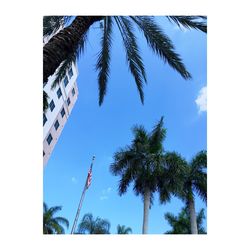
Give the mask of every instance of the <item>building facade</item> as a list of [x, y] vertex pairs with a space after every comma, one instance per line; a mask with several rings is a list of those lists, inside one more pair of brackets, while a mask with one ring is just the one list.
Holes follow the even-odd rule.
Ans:
[[72, 67], [69, 69], [64, 78], [54, 89], [50, 89], [54, 80], [55, 76], [51, 76], [46, 84], [43, 89], [48, 94], [49, 98], [48, 102], [49, 106], [47, 111], [43, 115], [43, 166], [45, 167], [61, 134], [64, 127], [74, 106], [78, 96], [78, 90], [76, 81], [78, 74], [78, 70], [76, 65], [72, 63]]

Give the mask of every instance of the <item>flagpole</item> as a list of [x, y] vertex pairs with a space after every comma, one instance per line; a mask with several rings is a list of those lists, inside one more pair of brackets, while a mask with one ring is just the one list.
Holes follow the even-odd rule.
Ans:
[[[88, 187], [87, 188], [88, 177], [88, 175], [84, 186], [84, 187], [81, 197], [77, 211], [74, 222], [72, 227], [71, 234], [74, 234], [75, 229], [78, 219], [82, 205], [83, 200], [85, 195], [85, 193]], [[91, 170], [95, 159], [95, 156], [93, 156], [90, 168]]]

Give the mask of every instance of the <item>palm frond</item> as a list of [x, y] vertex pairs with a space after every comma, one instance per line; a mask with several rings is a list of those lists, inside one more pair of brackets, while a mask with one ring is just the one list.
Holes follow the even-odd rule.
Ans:
[[72, 16], [44, 16], [43, 19], [43, 37], [49, 36], [56, 32], [62, 27], [63, 27], [70, 21], [71, 17]]
[[69, 225], [69, 221], [63, 217], [57, 217], [53, 219], [59, 224], [62, 224], [66, 226], [68, 229]]
[[61, 211], [62, 207], [63, 206], [53, 206], [55, 207], [51, 207], [48, 211], [48, 213], [49, 213], [51, 217], [56, 213], [60, 211]]
[[203, 220], [205, 219], [205, 215], [204, 208], [202, 208], [199, 212], [196, 217], [197, 221], [197, 225], [201, 225]]
[[115, 153], [113, 159], [114, 157], [114, 161], [110, 166], [110, 170], [112, 174], [117, 175], [122, 174], [126, 168], [127, 168], [134, 156], [134, 154], [129, 147], [124, 148], [126, 149], [121, 149]]
[[64, 228], [59, 224], [57, 222], [55, 219], [52, 219], [50, 222], [51, 229], [52, 229], [54, 233], [59, 234], [64, 234], [65, 232]]
[[75, 64], [78, 59], [79, 61], [80, 56], [84, 51], [86, 45], [86, 41], [88, 33], [89, 32], [87, 32], [83, 34], [83, 35], [81, 43], [79, 43], [78, 47], [73, 54], [69, 55], [66, 60], [63, 61], [57, 70], [55, 74], [55, 78], [52, 84], [51, 89], [53, 89], [58, 85], [59, 85], [66, 75], [67, 72], [71, 67], [73, 63]]
[[92, 229], [93, 224], [94, 226], [94, 222], [93, 215], [91, 213], [88, 213], [84, 215], [78, 226], [77, 233], [84, 234], [85, 232], [86, 231], [90, 231], [91, 233]]
[[48, 207], [46, 203], [44, 201], [43, 204], [43, 211], [45, 214], [48, 210]]
[[118, 189], [119, 195], [121, 195], [125, 193], [126, 193], [128, 187], [130, 183], [133, 179], [132, 169], [130, 168], [128, 168], [126, 172], [122, 175], [120, 180], [119, 183]]
[[207, 23], [202, 20], [206, 20], [206, 17], [204, 16], [167, 16], [168, 20], [175, 23], [181, 28], [181, 26], [182, 26], [188, 29], [196, 29], [201, 31], [205, 33], [207, 33]]
[[194, 190], [202, 200], [206, 203], [207, 203], [207, 177], [204, 173], [197, 181], [197, 179], [193, 181], [193, 188]]
[[146, 83], [146, 74], [144, 68], [144, 67], [138, 46], [136, 41], [136, 37], [133, 32], [133, 27], [131, 21], [124, 17], [114, 17], [121, 34], [125, 49], [127, 62], [129, 66], [130, 71], [132, 74], [135, 80], [140, 97], [142, 104], [144, 104], [143, 80], [143, 78]]
[[164, 123], [163, 120], [164, 117], [161, 117], [160, 121], [156, 124], [154, 128], [150, 134], [150, 142], [149, 140], [150, 147], [153, 153], [157, 152], [162, 151], [163, 147], [163, 142], [166, 137], [166, 130], [167, 129], [163, 128]]
[[[168, 223], [171, 227], [172, 229], [164, 233], [167, 234], [191, 234], [190, 225], [190, 216], [187, 207], [183, 207], [177, 217], [174, 214], [170, 213], [166, 213], [164, 216]], [[201, 234], [205, 234], [206, 232], [202, 225], [204, 218], [205, 220], [204, 209], [201, 209], [196, 218], [197, 218], [197, 223], [198, 233]]]
[[143, 33], [145, 37], [150, 48], [157, 54], [174, 69], [185, 79], [189, 79], [191, 78], [191, 74], [187, 71], [179, 55], [175, 52], [174, 47], [171, 41], [168, 36], [164, 34], [162, 30], [155, 22], [152, 17], [139, 16], [133, 17], [135, 16], [130, 16], [132, 20], [136, 23], [139, 28]]
[[95, 229], [94, 233], [97, 234], [109, 234], [110, 226], [111, 226], [109, 221], [105, 219], [102, 219], [98, 217], [97, 218], [95, 222]]
[[132, 147], [135, 152], [140, 152], [142, 153], [146, 151], [149, 145], [149, 136], [144, 126], [140, 125], [136, 125], [132, 127], [132, 132], [134, 136], [134, 138], [132, 142]]
[[112, 42], [112, 18], [110, 17], [105, 17], [104, 20], [103, 35], [101, 39], [101, 45], [102, 47], [100, 52], [99, 53], [97, 62], [96, 67], [97, 72], [98, 70], [98, 74], [99, 94], [99, 107], [103, 102], [103, 100], [106, 93], [107, 87], [107, 81], [109, 76], [110, 60], [110, 53]]
[[64, 16], [44, 16], [43, 19], [43, 37], [48, 36], [56, 32], [63, 24]]
[[64, 229], [62, 225], [64, 225], [68, 228], [69, 224], [68, 220], [62, 217], [53, 217], [53, 215], [57, 212], [61, 210], [61, 206], [57, 206], [48, 208], [47, 204], [44, 201], [43, 206], [43, 233], [46, 234], [52, 234], [56, 233], [57, 234], [63, 234], [65, 233]]
[[108, 220], [102, 219], [98, 217], [95, 220], [91, 213], [88, 213], [84, 215], [78, 227], [77, 233], [80, 234], [84, 234], [87, 232], [90, 234], [109, 234], [110, 227], [110, 223]]
[[43, 112], [46, 112], [48, 108], [48, 101], [49, 97], [47, 93], [43, 90]]
[[130, 227], [126, 227], [125, 225], [120, 226], [118, 223], [117, 229], [117, 233], [120, 234], [127, 234], [132, 233], [132, 229]]
[[164, 217], [168, 222], [170, 225], [170, 226], [174, 226], [175, 222], [176, 224], [177, 218], [174, 214], [168, 212], [168, 213], [165, 214]]
[[170, 200], [170, 194], [180, 197], [185, 197], [184, 190], [183, 191], [184, 170], [187, 164], [187, 163], [178, 153], [174, 152], [168, 152], [164, 155], [163, 170], [160, 176], [158, 186], [159, 186], [160, 198], [161, 203], [165, 203], [165, 202]]
[[190, 166], [195, 170], [193, 171], [197, 171], [199, 169], [205, 168], [206, 170], [207, 166], [207, 152], [204, 150], [196, 154], [196, 155], [191, 161]]

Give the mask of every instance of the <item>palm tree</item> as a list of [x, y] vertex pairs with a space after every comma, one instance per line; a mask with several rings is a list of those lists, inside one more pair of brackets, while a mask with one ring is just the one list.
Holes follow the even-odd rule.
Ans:
[[128, 186], [133, 181], [134, 185], [133, 189], [136, 195], [141, 195], [144, 203], [142, 233], [145, 234], [148, 232], [148, 219], [150, 206], [153, 204], [153, 194], [158, 188], [158, 181], [160, 173], [161, 173], [163, 156], [163, 142], [166, 136], [166, 130], [163, 126], [163, 116], [150, 134], [148, 133], [143, 126], [136, 126], [132, 129], [134, 136], [134, 138], [131, 145], [117, 151], [114, 155], [114, 161], [110, 167], [111, 174], [121, 176], [118, 189], [120, 195], [126, 193]]
[[[189, 163], [178, 154], [174, 152], [166, 154], [166, 164], [170, 166], [178, 166], [178, 168], [181, 172], [178, 178], [180, 181], [178, 189], [173, 193], [183, 200], [188, 208], [190, 221], [191, 233], [196, 234], [198, 233], [196, 215], [195, 211], [195, 207], [194, 194], [196, 193], [203, 201], [207, 202], [207, 175], [206, 171], [207, 165], [207, 151], [200, 151]], [[165, 193], [164, 186], [166, 182], [167, 189], [170, 183], [162, 179], [161, 187], [160, 192], [161, 201], [165, 201]]]
[[[175, 51], [174, 46], [169, 38], [156, 22], [154, 17], [144, 16], [76, 16], [72, 23], [53, 36], [43, 48], [43, 82], [46, 83], [49, 76], [53, 74], [57, 71], [53, 87], [61, 81], [65, 75], [66, 71], [70, 68], [71, 64], [76, 61], [84, 50], [88, 32], [93, 24], [97, 22], [102, 22], [102, 30], [101, 47], [96, 64], [96, 69], [98, 73], [99, 95], [99, 105], [101, 105], [107, 90], [107, 81], [109, 77], [110, 65], [110, 54], [112, 43], [112, 37], [114, 22], [120, 31], [125, 50], [127, 63], [130, 71], [134, 77], [142, 104], [144, 102], [143, 83], [147, 81], [143, 61], [141, 57], [134, 30], [134, 25], [142, 32], [149, 46], [164, 62], [169, 64], [174, 69], [185, 79], [190, 79], [191, 75], [186, 69], [180, 57]], [[207, 32], [206, 17], [202, 16], [167, 16], [168, 20], [175, 23], [180, 27], [191, 28]], [[53, 34], [63, 25], [67, 24], [71, 17], [60, 16], [56, 17], [52, 16], [44, 16], [44, 24], [43, 35], [46, 36]], [[48, 98], [44, 97], [46, 103]], [[46, 108], [46, 104], [43, 106]]]
[[132, 233], [132, 229], [130, 227], [126, 227], [125, 225], [120, 226], [119, 224], [117, 227], [117, 234], [127, 234]]
[[[170, 231], [165, 232], [165, 234], [191, 234], [190, 219], [190, 217], [187, 206], [186, 208], [185, 206], [178, 215], [179, 216], [176, 216], [171, 213], [166, 213], [164, 216], [172, 228]], [[197, 222], [198, 234], [206, 234], [206, 232], [202, 225], [205, 218], [204, 209], [201, 209], [197, 215]]]
[[43, 206], [43, 234], [63, 234], [65, 233], [64, 229], [62, 225], [66, 226], [67, 228], [69, 227], [69, 223], [68, 220], [63, 217], [54, 217], [55, 213], [56, 213], [61, 210], [62, 207], [61, 206], [57, 206], [49, 208], [48, 207], [46, 203], [44, 201]]
[[92, 234], [110, 234], [109, 229], [110, 231], [110, 223], [108, 220], [102, 219], [98, 217], [95, 220], [91, 213], [88, 213], [84, 215], [79, 225], [78, 226], [77, 234], [87, 234], [85, 233]]

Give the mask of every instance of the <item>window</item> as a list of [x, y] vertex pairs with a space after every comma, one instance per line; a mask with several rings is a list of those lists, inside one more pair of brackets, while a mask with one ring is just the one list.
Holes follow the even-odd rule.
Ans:
[[72, 92], [72, 96], [76, 95], [75, 94], [75, 89], [73, 87]]
[[61, 113], [62, 119], [64, 117], [65, 113], [64, 107], [61, 111]]
[[62, 95], [61, 88], [59, 86], [59, 90], [58, 88], [57, 92], [58, 100]]
[[50, 133], [48, 137], [47, 136], [47, 141], [48, 145], [50, 145], [52, 140], [53, 140], [52, 135]]
[[69, 107], [70, 104], [70, 98], [68, 96], [67, 103]]
[[70, 80], [73, 75], [73, 71], [71, 67], [68, 73], [69, 75]]
[[49, 105], [50, 107], [51, 112], [54, 110], [55, 106], [54, 101], [52, 100]]
[[45, 114], [43, 114], [43, 127], [47, 121], [47, 118]]
[[57, 119], [54, 125], [56, 131], [57, 130], [59, 126], [59, 123]]
[[68, 78], [67, 75], [64, 79], [64, 86], [66, 87], [67, 86], [69, 81], [68, 82]]

